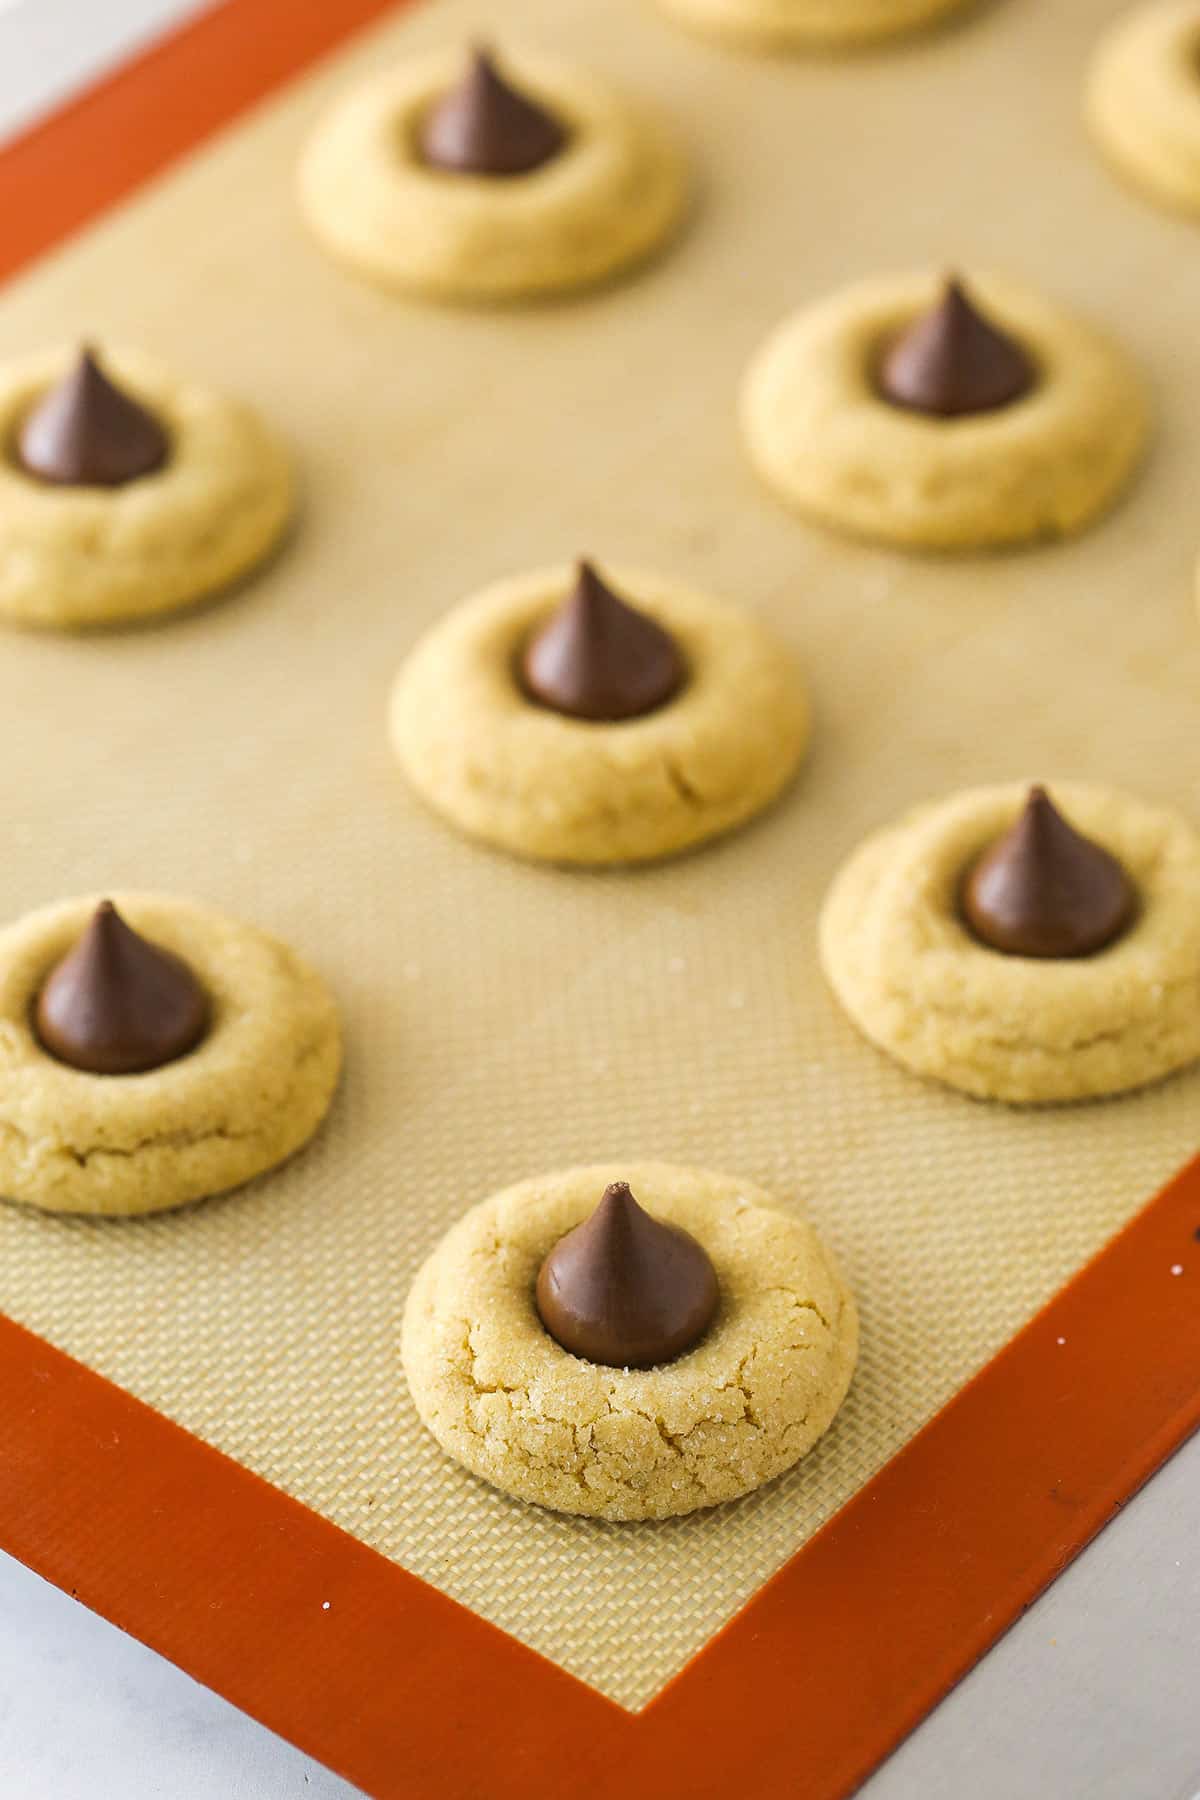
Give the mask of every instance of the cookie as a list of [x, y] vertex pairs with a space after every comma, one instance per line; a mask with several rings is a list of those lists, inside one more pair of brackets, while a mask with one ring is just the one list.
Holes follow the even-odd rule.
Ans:
[[1078, 532], [1114, 502], [1141, 458], [1149, 428], [1144, 386], [1124, 353], [1092, 327], [1026, 289], [992, 277], [971, 278], [970, 290], [989, 319], [1023, 349], [1037, 373], [1031, 389], [1011, 403], [954, 417], [936, 416], [891, 403], [879, 387], [879, 366], [888, 346], [939, 302], [939, 280], [931, 275], [904, 275], [864, 281], [794, 316], [775, 332], [751, 363], [742, 391], [741, 418], [749, 455], [760, 474], [782, 501], [818, 523], [865, 538], [916, 548], [964, 550], [1066, 536]]
[[1138, 891], [1138, 913], [1130, 928], [1097, 954], [1059, 959], [1000, 953], [976, 941], [959, 910], [963, 874], [1019, 815], [1027, 789], [1012, 785], [970, 790], [918, 809], [866, 840], [836, 875], [820, 920], [820, 954], [830, 984], [852, 1021], [871, 1041], [909, 1069], [980, 1098], [1019, 1103], [1061, 1102], [1120, 1093], [1162, 1078], [1200, 1058], [1200, 837], [1183, 818], [1104, 787], [1055, 783], [1051, 792], [1073, 826], [1118, 859]]
[[1121, 14], [1102, 39], [1092, 59], [1085, 88], [1085, 116], [1096, 143], [1111, 165], [1144, 195], [1161, 206], [1193, 215], [1200, 214], [1200, 6], [1195, 0], [1160, 0]]
[[[555, 1510], [613, 1520], [661, 1518], [732, 1500], [780, 1474], [807, 1452], [832, 1422], [849, 1384], [858, 1347], [855, 1302], [812, 1226], [774, 1210], [763, 1191], [734, 1177], [654, 1163], [616, 1168], [577, 1168], [518, 1183], [472, 1209], [446, 1235], [417, 1274], [405, 1309], [402, 1343], [404, 1368], [419, 1416], [452, 1457], [505, 1492]], [[587, 1216], [608, 1184], [628, 1180], [653, 1215], [695, 1236], [714, 1263], [721, 1292], [716, 1319], [694, 1349], [659, 1367], [624, 1369], [585, 1361], [559, 1346], [540, 1322], [533, 1291], [540, 1266], [557, 1242]]]
[[517, 90], [562, 126], [562, 150], [525, 172], [488, 174], [431, 165], [422, 146], [422, 130], [433, 109], [464, 78], [464, 53], [456, 50], [411, 58], [374, 76], [338, 101], [317, 127], [300, 162], [299, 197], [307, 224], [326, 251], [352, 271], [389, 289], [469, 302], [515, 300], [589, 286], [643, 260], [671, 235], [685, 211], [687, 183], [682, 157], [659, 125], [585, 72], [524, 50], [505, 55], [502, 68]]
[[[155, 617], [206, 598], [238, 580], [269, 554], [280, 540], [293, 511], [293, 484], [288, 459], [280, 445], [249, 408], [175, 374], [140, 352], [105, 351], [104, 367], [162, 424], [167, 438], [166, 460], [146, 474], [114, 485], [90, 485], [43, 479], [24, 468], [15, 453], [0, 462], [0, 617], [25, 626], [76, 628], [104, 626]], [[46, 392], [70, 376], [77, 352], [61, 350], [12, 360], [0, 366], [0, 436], [11, 445]]]
[[316, 1131], [332, 1099], [342, 1059], [335, 1003], [323, 981], [288, 948], [265, 934], [188, 900], [137, 893], [117, 897], [121, 914], [140, 932], [191, 967], [202, 984], [212, 1009], [207, 1031], [191, 1052], [140, 1075], [96, 1074], [69, 1066], [44, 1049], [33, 1025], [34, 1006], [48, 976], [81, 935], [98, 908], [95, 900], [72, 900], [32, 913], [0, 932], [0, 1195], [54, 1212], [115, 1215], [154, 1213], [235, 1187], [286, 1159]]
[[432, 629], [411, 654], [395, 681], [390, 708], [391, 742], [408, 781], [426, 803], [467, 834], [519, 855], [565, 863], [597, 865], [655, 859], [686, 849], [744, 822], [772, 802], [794, 772], [808, 743], [809, 712], [803, 683], [787, 651], [749, 615], [655, 574], [617, 571], [613, 583], [678, 641], [688, 674], [672, 699], [643, 716], [608, 722], [568, 717], [531, 699], [516, 668], [529, 639], [572, 586], [570, 570], [554, 568], [499, 581], [460, 605]]
[[850, 49], [922, 28], [974, 4], [974, 0], [658, 0], [659, 6], [683, 25], [748, 47], [769, 49], [840, 48]]

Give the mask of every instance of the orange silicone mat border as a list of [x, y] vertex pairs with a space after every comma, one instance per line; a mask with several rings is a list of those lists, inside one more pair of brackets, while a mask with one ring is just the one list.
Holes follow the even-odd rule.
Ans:
[[570, 1771], [569, 1789], [597, 1800], [645, 1800], [683, 1792], [693, 1800], [833, 1800], [852, 1791], [1200, 1422], [1200, 1159], [1195, 1160], [1116, 1237], [720, 1631], [644, 1711], [630, 1714], [13, 1322], [0, 1320], [0, 1546], [381, 1800], [521, 1800], [552, 1791], [548, 1770]]
[[[0, 1546], [381, 1800], [517, 1800], [552, 1789], [555, 1768], [594, 1800], [634, 1800], [687, 1791], [692, 1800], [837, 1800], [865, 1777], [1200, 1421], [1200, 1159], [1167, 1187], [749, 1602], [641, 1714], [627, 1712], [11, 1321], [0, 1318]], [[0, 276], [14, 273], [397, 2], [390, 0], [225, 0], [0, 153]]]

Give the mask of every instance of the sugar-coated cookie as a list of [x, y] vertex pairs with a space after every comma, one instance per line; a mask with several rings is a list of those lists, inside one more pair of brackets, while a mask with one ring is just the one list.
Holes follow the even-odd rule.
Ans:
[[979, 1097], [1016, 1103], [1058, 1102], [1114, 1094], [1152, 1082], [1200, 1058], [1200, 835], [1179, 815], [1107, 789], [1063, 781], [1049, 790], [1068, 821], [1124, 867], [1138, 898], [1132, 923], [1097, 953], [1069, 956], [1004, 954], [979, 941], [962, 913], [963, 880], [984, 850], [1012, 826], [1028, 797], [1023, 785], [974, 789], [919, 808], [866, 840], [839, 871], [826, 900], [820, 922], [820, 954], [828, 979], [850, 1018], [871, 1041], [908, 1068]]
[[[498, 126], [472, 131], [461, 110], [471, 102], [470, 67], [462, 49], [411, 58], [372, 77], [343, 97], [318, 124], [300, 163], [299, 190], [303, 214], [319, 242], [337, 261], [386, 288], [469, 302], [513, 300], [594, 284], [645, 258], [671, 234], [684, 212], [688, 186], [683, 159], [660, 125], [588, 73], [529, 51], [506, 51], [495, 73], [506, 85]], [[557, 128], [561, 143], [542, 159], [520, 123], [531, 107]], [[516, 141], [504, 171], [482, 172], [472, 149], [495, 150], [507, 126]], [[430, 133], [430, 118], [449, 96], [459, 104], [442, 132]], [[431, 163], [435, 149], [446, 162]]]
[[194, 1048], [142, 1073], [98, 1073], [68, 1064], [39, 1037], [38, 1002], [50, 975], [80, 940], [97, 911], [97, 900], [72, 900], [29, 914], [0, 933], [0, 1195], [56, 1212], [121, 1215], [156, 1212], [233, 1188], [287, 1158], [315, 1132], [331, 1101], [341, 1063], [340, 1029], [334, 1001], [323, 980], [282, 942], [189, 900], [135, 893], [116, 897], [121, 915], [132, 928], [193, 971], [207, 997], [205, 1028]]
[[657, 0], [660, 6], [684, 25], [750, 47], [782, 50], [809, 48], [824, 49], [853, 48], [922, 28], [974, 4], [976, 0]]
[[[20, 358], [0, 365], [0, 433], [11, 452], [0, 465], [0, 617], [24, 625], [65, 628], [104, 626], [154, 617], [199, 601], [229, 586], [267, 556], [278, 543], [291, 517], [295, 497], [289, 461], [280, 444], [248, 407], [175, 374], [142, 354], [128, 350], [105, 351], [101, 364], [66, 349]], [[120, 466], [133, 429], [122, 404], [148, 430], [160, 428], [164, 444], [159, 461], [147, 451], [140, 475]], [[107, 422], [115, 443], [92, 442], [92, 457], [78, 458], [80, 436], [102, 437]], [[108, 409], [98, 431], [91, 414]]]
[[610, 578], [614, 587], [678, 643], [685, 672], [681, 687], [641, 716], [601, 719], [567, 715], [532, 697], [519, 664], [534, 638], [573, 589], [570, 569], [551, 568], [499, 581], [456, 607], [425, 636], [402, 667], [393, 688], [389, 721], [393, 747], [410, 784], [427, 803], [466, 833], [519, 855], [581, 865], [655, 859], [686, 849], [746, 821], [773, 801], [795, 771], [807, 746], [810, 716], [804, 685], [792, 658], [771, 634], [744, 612], [655, 574], [617, 569]]
[[[519, 1183], [474, 1207], [447, 1233], [415, 1278], [404, 1315], [402, 1349], [410, 1390], [421, 1418], [451, 1456], [508, 1493], [557, 1510], [615, 1520], [661, 1518], [734, 1499], [780, 1474], [807, 1452], [832, 1422], [849, 1385], [858, 1346], [854, 1300], [812, 1226], [775, 1210], [761, 1189], [728, 1175], [652, 1163], [572, 1169]], [[539, 1270], [556, 1243], [582, 1222], [611, 1182], [629, 1182], [650, 1214], [692, 1235], [712, 1259], [720, 1288], [717, 1316], [694, 1348], [654, 1368], [622, 1368], [588, 1361], [561, 1347], [541, 1323], [534, 1292]]]
[[1158, 205], [1191, 214], [1200, 214], [1200, 4], [1195, 0], [1158, 0], [1122, 13], [1102, 38], [1090, 65], [1085, 92], [1085, 114], [1096, 143], [1115, 168]]
[[743, 386], [741, 414], [747, 448], [758, 472], [783, 501], [813, 520], [862, 537], [916, 548], [971, 549], [1066, 536], [1079, 531], [1114, 501], [1140, 460], [1149, 427], [1143, 383], [1124, 352], [1090, 325], [1029, 290], [997, 278], [972, 276], [968, 288], [983, 325], [1018, 346], [1034, 370], [1030, 389], [1007, 403], [945, 417], [896, 404], [881, 391], [881, 366], [895, 340], [946, 309], [946, 286], [934, 275], [916, 274], [866, 280], [796, 314], [775, 332], [753, 360]]

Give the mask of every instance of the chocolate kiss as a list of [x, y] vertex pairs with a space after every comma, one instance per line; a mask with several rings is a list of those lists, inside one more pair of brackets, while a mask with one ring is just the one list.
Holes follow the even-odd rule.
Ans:
[[206, 994], [185, 962], [143, 938], [126, 924], [110, 901], [102, 901], [82, 937], [50, 974], [37, 998], [35, 1022], [38, 1038], [52, 1056], [78, 1069], [101, 1074], [129, 1074], [156, 1068], [186, 1054], [204, 1037], [211, 1008]]
[[652, 619], [626, 603], [611, 591], [588, 562], [578, 564], [576, 584], [555, 613], [526, 646], [521, 665], [524, 683], [530, 696], [555, 711], [586, 720], [613, 722], [644, 715], [665, 704], [684, 682], [685, 666], [673, 638]]
[[961, 907], [971, 931], [984, 945], [1008, 954], [1044, 958], [1084, 957], [1100, 950], [1117, 938], [1131, 922], [1137, 906], [1136, 891], [1121, 864], [1106, 849], [1079, 833], [1060, 815], [1042, 786], [1032, 787], [1023, 812], [1006, 834], [990, 846], [968, 871], [961, 887]]
[[565, 1350], [593, 1362], [618, 1367], [649, 1367], [672, 1360], [695, 1344], [710, 1325], [719, 1300], [715, 1268], [701, 1245], [686, 1232], [655, 1220], [639, 1206], [625, 1182], [608, 1185], [594, 1213], [555, 1245], [541, 1266], [536, 1285], [537, 1307], [544, 1327]]
[[1035, 383], [1034, 364], [1019, 344], [996, 328], [978, 311], [957, 279], [949, 279], [939, 302], [893, 341], [883, 356], [877, 379], [883, 396], [898, 407], [946, 417], [985, 412], [1003, 407], [1025, 395]]
[[118, 486], [159, 469], [167, 459], [170, 444], [166, 432], [154, 416], [112, 383], [100, 368], [91, 350], [85, 347], [72, 369], [40, 401], [26, 417], [18, 439], [19, 460], [26, 471], [46, 482], [63, 485]]
[[534, 170], [562, 151], [567, 134], [556, 118], [504, 81], [487, 51], [476, 49], [461, 83], [441, 98], [424, 120], [420, 133], [420, 149], [427, 164], [444, 169], [493, 176], [516, 175]]

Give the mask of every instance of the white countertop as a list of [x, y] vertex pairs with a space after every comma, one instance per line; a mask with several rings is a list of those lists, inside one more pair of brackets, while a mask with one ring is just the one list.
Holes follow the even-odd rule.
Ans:
[[[1195, 1439], [1130, 1505], [867, 1785], [869, 1800], [1200, 1800], [1200, 1439]], [[141, 1645], [100, 1620], [7, 1557], [0, 1556], [0, 1793], [10, 1800], [341, 1800], [355, 1791]], [[0, 137], [18, 130], [92, 75], [122, 58], [168, 23], [200, 10], [205, 0], [0, 0]]]

